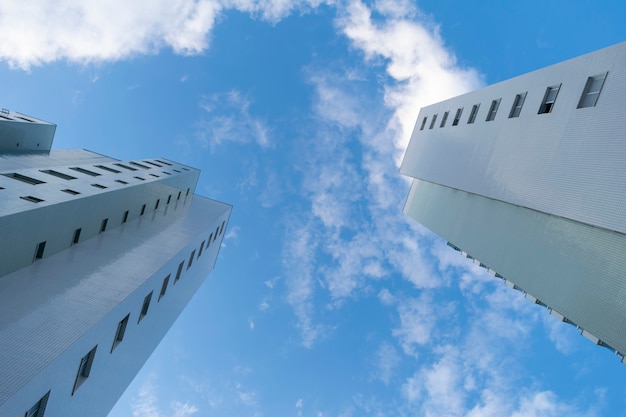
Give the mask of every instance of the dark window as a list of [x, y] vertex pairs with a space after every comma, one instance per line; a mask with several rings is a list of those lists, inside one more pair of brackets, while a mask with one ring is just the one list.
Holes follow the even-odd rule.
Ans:
[[114, 181], [122, 184], [126, 184], [124, 185], [128, 184], [128, 182], [121, 180], [117, 179]]
[[70, 189], [63, 189], [62, 191], [67, 193], [70, 194], [75, 195], [79, 195], [80, 193], [80, 192]]
[[179, 200], [181, 196], [181, 191], [178, 192], [177, 200]]
[[151, 168], [145, 165], [132, 161], [128, 163], [131, 164], [131, 165], [140, 167], [144, 169], [151, 169]]
[[193, 261], [194, 260], [196, 251], [194, 249], [190, 255], [187, 267], [187, 271], [192, 265]]
[[27, 183], [33, 185], [44, 184], [45, 182], [40, 180], [23, 175], [16, 173], [9, 173], [5, 174], [1, 174], [7, 177]]
[[19, 119], [29, 122], [35, 122], [32, 120], [24, 117], [18, 116], [14, 116], [18, 119]]
[[561, 84], [553, 86], [547, 88], [538, 113], [539, 114], [551, 113], [559, 91]]
[[140, 216], [144, 215], [146, 207], [146, 204], [143, 204], [140, 212]]
[[179, 264], [177, 272], [175, 277], [174, 284], [180, 279], [182, 271], [184, 265], [184, 261], [183, 261]]
[[162, 171], [163, 173], [167, 175], [171, 175], [172, 174], [166, 171]]
[[108, 218], [106, 218], [102, 220], [100, 229], [100, 233], [104, 232], [106, 229], [108, 221]]
[[440, 126], [440, 128], [443, 128], [445, 126], [449, 113], [447, 110], [446, 112], [444, 112]]
[[188, 196], [190, 191], [190, 188], [187, 188], [186, 192], [186, 196]]
[[121, 163], [115, 163], [113, 164], [119, 167], [123, 168], [130, 171], [137, 171], [137, 169]]
[[498, 100], [493, 100], [490, 106], [490, 108], [487, 116], [486, 121], [492, 121], [494, 120], [498, 110], [500, 103], [501, 99], [496, 99]]
[[159, 178], [159, 176], [155, 174], [150, 173], [149, 175], [154, 177]]
[[173, 169], [174, 172], [180, 173], [182, 172], [176, 169]]
[[460, 121], [463, 110], [463, 108], [458, 108], [455, 115], [452, 125], [454, 126], [458, 125], [459, 121]]
[[206, 244], [207, 250], [210, 245], [213, 237], [213, 233], [211, 233], [207, 241], [207, 246]]
[[77, 179], [76, 177], [66, 174], [53, 170], [40, 170], [40, 172], [60, 178], [67, 180], [72, 180]]
[[522, 108], [527, 94], [527, 92], [525, 92], [516, 95], [509, 115], [509, 118], [514, 118], [519, 117]]
[[50, 391], [48, 391], [37, 403], [26, 412], [24, 417], [43, 417], [50, 393]]
[[72, 396], [77, 388], [89, 377], [94, 358], [96, 352], [97, 344], [90, 352], [81, 359], [76, 377], [74, 386], [72, 392]]
[[46, 243], [46, 241], [44, 241], [37, 244], [36, 247], [34, 258], [34, 260], [41, 259], [42, 259], [44, 254]]
[[158, 301], [165, 295], [169, 281], [170, 277], [170, 274], [168, 274], [164, 279], [162, 285]]
[[429, 128], [429, 129], [433, 129], [435, 125], [438, 114], [434, 114], [436, 115], [433, 115]]
[[220, 227], [218, 227], [220, 226], [216, 227], [216, 230], [214, 234], [214, 241], [216, 240], [218, 236], [219, 230]]
[[183, 167], [181, 168], [186, 171], [191, 171], [187, 168]]
[[130, 314], [128, 314], [118, 324], [115, 335], [111, 350], [111, 353], [119, 343], [123, 340]]
[[422, 123], [420, 129], [421, 130], [423, 130], [425, 127], [427, 121], [427, 117], [424, 117], [422, 121]]
[[172, 164], [161, 160], [156, 160], [157, 162], [170, 166], [172, 166]]
[[158, 167], [162, 167], [163, 166], [156, 163], [149, 161], [142, 161], [145, 163]]
[[595, 107], [606, 78], [609, 72], [607, 72], [588, 78], [579, 102], [577, 108]]
[[121, 173], [121, 171], [115, 169], [102, 165], [95, 165], [95, 167], [100, 169], [114, 173]]
[[20, 196], [20, 198], [25, 200], [28, 201], [35, 203], [43, 202], [45, 200], [32, 196]]
[[145, 179], [141, 177], [137, 176], [133, 177], [139, 180], [144, 181], [145, 181]]
[[70, 167], [70, 169], [87, 175], [94, 176], [99, 176], [102, 174], [92, 171], [79, 167]]
[[76, 228], [73, 235], [72, 243], [75, 244], [79, 243], [80, 236], [82, 229], [80, 228]]
[[223, 221], [220, 228], [220, 236], [223, 232], [223, 230], [225, 225], [225, 221]]
[[122, 223], [126, 223], [128, 218], [129, 212], [127, 209], [124, 213], [122, 221]]
[[476, 104], [472, 106], [472, 109], [468, 120], [468, 124], [470, 124], [474, 123], [475, 120], [479, 110], [480, 104]]
[[167, 200], [167, 204], [170, 204], [172, 195], [169, 195]]
[[100, 184], [94, 183], [90, 185], [96, 188], [103, 189], [109, 188], [105, 186]]
[[148, 311], [151, 299], [153, 292], [150, 292], [144, 299], [140, 313], [139, 317], [138, 322], [142, 320], [146, 315]]
[[157, 199], [155, 205], [155, 210], [158, 209], [160, 201], [160, 199]]
[[199, 259], [202, 254], [204, 248], [205, 242], [205, 241], [203, 241], [202, 240], [201, 245], [198, 252], [198, 257]]

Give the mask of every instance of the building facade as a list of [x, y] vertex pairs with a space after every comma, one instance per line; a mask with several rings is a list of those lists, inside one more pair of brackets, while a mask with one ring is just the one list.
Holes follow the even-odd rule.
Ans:
[[85, 150], [50, 150], [56, 125], [3, 109], [0, 113], [0, 416], [105, 416], [110, 410], [214, 266], [231, 211], [231, 206], [194, 194], [200, 171], [164, 158], [122, 161]]
[[626, 348], [626, 208], [626, 117], [626, 42], [610, 47], [422, 108], [401, 167], [401, 173], [414, 178], [404, 209], [405, 213], [448, 241], [450, 245], [483, 266], [534, 302], [546, 306], [554, 316], [577, 327], [590, 340], [613, 350], [623, 358]]

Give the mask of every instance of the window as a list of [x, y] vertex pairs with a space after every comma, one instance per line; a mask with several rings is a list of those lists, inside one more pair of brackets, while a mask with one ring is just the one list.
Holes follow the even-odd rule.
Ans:
[[186, 192], [186, 196], [188, 196], [190, 191], [190, 188], [187, 188]]
[[70, 169], [87, 175], [94, 176], [100, 176], [101, 174], [79, 167], [70, 167]]
[[170, 204], [172, 195], [169, 195], [167, 200], [167, 204]]
[[163, 166], [156, 163], [149, 161], [142, 161], [144, 162], [151, 165], [158, 167], [162, 167]]
[[115, 182], [116, 182], [126, 185], [129, 183], [123, 180], [116, 179]]
[[53, 176], [67, 180], [72, 180], [77, 179], [76, 177], [69, 175], [53, 170], [40, 170], [40, 172], [45, 173], [49, 175]]
[[588, 78], [579, 102], [577, 108], [595, 107], [596, 104], [608, 73], [609, 72], [605, 72], [605, 73]]
[[43, 417], [50, 393], [50, 391], [48, 391], [32, 408], [27, 411], [24, 417]]
[[80, 228], [75, 229], [73, 236], [72, 243], [72, 244], [76, 244], [79, 243], [80, 236], [82, 229]]
[[118, 323], [115, 335], [111, 349], [111, 353], [112, 352], [118, 344], [123, 340], [130, 314], [127, 315]]
[[172, 174], [166, 171], [162, 171], [163, 173], [167, 175], [171, 175]]
[[492, 101], [486, 120], [487, 121], [493, 121], [495, 118], [501, 100], [500, 98]]
[[165, 165], [172, 166], [172, 164], [161, 160], [156, 160], [156, 161]]
[[102, 220], [100, 229], [100, 233], [104, 232], [106, 229], [108, 221], [108, 218], [106, 218]]
[[561, 85], [552, 86], [547, 88], [541, 105], [539, 109], [538, 114], [551, 113]]
[[25, 199], [23, 200], [29, 201], [35, 203], [43, 202], [45, 200], [32, 196], [20, 196], [20, 199]]
[[182, 167], [183, 170], [188, 171], [189, 171], [189, 169], [185, 167]]
[[131, 165], [140, 167], [144, 169], [151, 169], [151, 168], [145, 165], [132, 161], [128, 163], [131, 164]]
[[202, 241], [201, 245], [199, 249], [198, 256], [199, 259], [202, 254], [204, 248], [205, 242], [205, 241]]
[[213, 240], [215, 241], [217, 239], [219, 231], [219, 225], [216, 229], [215, 233], [214, 234], [214, 238]]
[[174, 172], [180, 173], [182, 172], [176, 169], [173, 169]]
[[177, 200], [179, 200], [181, 196], [181, 191], [178, 192]]
[[196, 252], [197, 251], [193, 250], [189, 258], [188, 264], [187, 267], [187, 271], [192, 265], [194, 257], [195, 259], [195, 254]]
[[184, 261], [183, 261], [179, 264], [177, 272], [175, 277], [174, 284], [176, 284], [176, 283], [180, 278], [184, 264]]
[[213, 236], [213, 233], [211, 233], [207, 241], [207, 248], [208, 248], [210, 244], [213, 239], [212, 240]]
[[473, 124], [476, 118], [480, 105], [481, 104], [476, 104], [472, 106], [472, 109], [468, 120], [468, 124]]
[[42, 259], [43, 257], [44, 252], [46, 244], [46, 241], [44, 241], [37, 244], [34, 256], [34, 261], [38, 259]]
[[96, 352], [97, 344], [90, 352], [81, 359], [78, 370], [74, 386], [72, 392], [72, 396], [78, 387], [89, 377], [94, 358]]
[[145, 212], [146, 206], [146, 204], [143, 204], [140, 212], [140, 216], [143, 216]]
[[95, 165], [95, 167], [100, 169], [114, 173], [121, 173], [121, 171], [115, 169], [102, 165]]
[[137, 169], [121, 163], [114, 163], [114, 165], [125, 169], [131, 171], [137, 171]]
[[527, 92], [525, 92], [516, 95], [509, 115], [509, 118], [514, 118], [519, 117], [522, 108], [527, 94]]
[[139, 322], [146, 316], [148, 311], [151, 299], [153, 292], [151, 291], [144, 299], [140, 313], [138, 321]]
[[458, 108], [455, 115], [452, 126], [457, 126], [461, 118], [462, 112], [463, 112], [463, 108]]
[[223, 231], [225, 225], [225, 221], [223, 221], [221, 225], [220, 232], [219, 231], [220, 235], [221, 235]]
[[445, 126], [449, 113], [447, 110], [446, 112], [444, 112], [440, 126], [440, 128], [443, 128]]
[[34, 122], [33, 120], [25, 118], [25, 117], [18, 116], [14, 116], [18, 119], [19, 119], [29, 122]]
[[153, 173], [149, 174], [149, 175], [154, 177], [159, 178], [159, 176], [155, 174], [151, 174]]
[[45, 182], [40, 180], [16, 173], [9, 173], [5, 174], [1, 174], [7, 177], [27, 183], [33, 185], [44, 184]]
[[63, 189], [62, 191], [67, 193], [70, 194], [75, 195], [79, 195], [80, 193], [80, 192], [70, 189]]
[[100, 184], [94, 183], [90, 185], [96, 188], [103, 189], [109, 188], [105, 186]]
[[145, 181], [145, 179], [141, 177], [137, 176], [136, 176], [133, 178], [143, 181]]
[[122, 221], [122, 223], [126, 223], [128, 218], [129, 212], [127, 209], [124, 213]]
[[160, 199], [157, 199], [155, 204], [155, 208], [154, 208], [155, 210], [158, 209], [160, 201]]
[[166, 292], [170, 277], [170, 274], [168, 274], [164, 279], [162, 285], [158, 301], [164, 296]]
[[435, 125], [438, 114], [434, 114], [436, 115], [433, 115], [429, 128], [429, 129], [433, 129], [433, 128]]

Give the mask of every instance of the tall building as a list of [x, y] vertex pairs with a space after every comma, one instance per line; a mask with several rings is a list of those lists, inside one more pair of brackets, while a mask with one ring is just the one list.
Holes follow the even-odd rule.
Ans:
[[546, 306], [554, 316], [577, 327], [590, 340], [613, 350], [623, 358], [626, 347], [626, 123], [626, 42], [610, 47], [422, 108], [401, 167], [401, 173], [413, 178], [404, 212], [448, 241], [449, 245], [483, 266], [534, 302]]
[[122, 161], [85, 150], [50, 150], [56, 125], [3, 109], [0, 113], [0, 416], [105, 416], [110, 410], [214, 266], [232, 206], [193, 194], [200, 171], [164, 158]]

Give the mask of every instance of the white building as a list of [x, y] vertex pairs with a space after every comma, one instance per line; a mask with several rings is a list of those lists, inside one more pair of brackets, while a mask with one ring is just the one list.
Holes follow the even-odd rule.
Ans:
[[3, 109], [0, 113], [0, 416], [103, 416], [107, 414], [203, 281], [214, 267], [232, 206], [193, 194], [200, 171], [166, 159], [121, 161], [84, 150], [58, 151], [50, 149], [56, 125]]
[[421, 109], [400, 173], [414, 178], [404, 212], [448, 241], [450, 245], [504, 279], [508, 285], [524, 292], [530, 300], [546, 306], [554, 316], [578, 327], [584, 336], [623, 355], [626, 348], [626, 42], [508, 80]]

